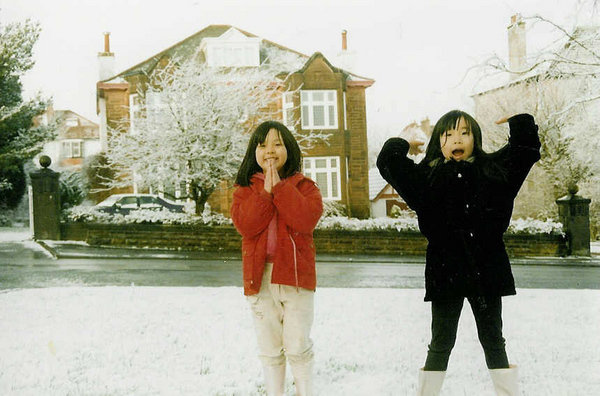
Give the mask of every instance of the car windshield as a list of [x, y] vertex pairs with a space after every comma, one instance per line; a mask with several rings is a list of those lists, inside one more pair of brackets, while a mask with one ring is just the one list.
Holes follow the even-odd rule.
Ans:
[[159, 200], [163, 200], [163, 201], [173, 205], [182, 205], [165, 197], [159, 197]]
[[158, 203], [154, 197], [150, 196], [141, 196], [139, 197], [140, 201], [140, 205], [156, 204]]
[[124, 208], [136, 208], [138, 204], [137, 202], [137, 198], [134, 196], [128, 196], [121, 198], [117, 203], [121, 205]]
[[97, 206], [111, 206], [121, 197], [118, 195], [113, 195], [107, 198], [103, 201], [97, 204]]

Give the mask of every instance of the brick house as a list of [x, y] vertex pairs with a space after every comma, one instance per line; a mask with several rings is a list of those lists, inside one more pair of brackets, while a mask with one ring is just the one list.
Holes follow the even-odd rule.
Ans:
[[70, 110], [54, 110], [51, 106], [35, 121], [46, 125], [49, 123], [57, 123], [57, 136], [55, 140], [45, 143], [42, 152], [34, 159], [34, 163], [38, 163], [39, 156], [43, 155], [47, 155], [52, 159], [51, 168], [55, 170], [80, 170], [86, 158], [88, 158], [100, 152], [101, 148], [99, 134], [99, 125]]
[[[200, 60], [212, 66], [239, 67], [258, 67], [267, 56], [292, 59], [295, 66], [286, 80], [285, 92], [273, 106], [279, 110], [280, 121], [298, 133], [307, 133], [318, 130], [330, 134], [327, 144], [318, 144], [304, 152], [303, 172], [319, 184], [324, 200], [340, 202], [346, 206], [350, 216], [362, 218], [369, 217], [369, 188], [367, 154], [366, 107], [365, 90], [373, 84], [374, 80], [359, 76], [335, 66], [319, 52], [308, 56], [229, 25], [211, 25], [142, 62], [118, 74], [111, 73], [111, 64], [114, 60], [114, 54], [109, 51], [108, 34], [105, 34], [105, 51], [99, 54], [101, 76], [97, 86], [97, 110], [100, 116], [100, 136], [106, 150], [108, 127], [115, 128], [120, 120], [135, 117], [132, 113], [139, 89], [143, 90], [148, 81], [147, 75], [174, 57], [190, 56], [200, 49]], [[233, 190], [230, 181], [222, 181], [221, 189], [214, 192], [208, 201], [213, 210], [228, 214]], [[172, 196], [185, 197], [185, 186], [175, 186]], [[342, 35], [342, 53], [346, 48], [345, 31]]]
[[[515, 72], [498, 75], [504, 80], [498, 81], [492, 80], [490, 86], [472, 95], [475, 107], [474, 115], [484, 129], [488, 129], [488, 135], [504, 136], [507, 130], [506, 126], [495, 126], [494, 121], [501, 117], [523, 112], [534, 114], [541, 125], [566, 108], [565, 104], [574, 103], [585, 95], [596, 96], [597, 76], [592, 74], [582, 75], [568, 63], [560, 64], [556, 62], [543, 62], [538, 65], [528, 64], [527, 54], [526, 25], [520, 14], [511, 16], [511, 21], [507, 29], [508, 41], [509, 69]], [[513, 217], [552, 217], [556, 215], [555, 199], [566, 192], [566, 185], [557, 190], [554, 186], [560, 184], [537, 163], [529, 174], [517, 197], [513, 213]], [[556, 55], [556, 59], [573, 60], [573, 64], [590, 62], [589, 54], [571, 41], [592, 35], [597, 37], [600, 30], [596, 27], [577, 27], [565, 42], [558, 42], [552, 50]], [[582, 113], [591, 119], [600, 116], [596, 102], [590, 102]], [[590, 194], [589, 186], [582, 185], [585, 194]], [[484, 143], [488, 138], [484, 135]], [[594, 50], [598, 50], [597, 44]]]

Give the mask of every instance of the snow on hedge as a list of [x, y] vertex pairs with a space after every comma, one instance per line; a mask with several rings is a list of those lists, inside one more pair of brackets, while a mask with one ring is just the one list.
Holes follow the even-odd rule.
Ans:
[[524, 219], [521, 218], [517, 219], [512, 219], [508, 229], [508, 233], [519, 234], [547, 234], [564, 235], [563, 224], [550, 219], [543, 221], [530, 218]]
[[[85, 206], [78, 206], [67, 210], [64, 217], [66, 221], [77, 222], [90, 222], [108, 224], [170, 224], [193, 225], [232, 225], [232, 220], [220, 214], [206, 210], [200, 217], [186, 213], [173, 213], [165, 209], [160, 211], [150, 210], [136, 210], [125, 216], [118, 214], [112, 215], [98, 211], [95, 207]], [[392, 218], [387, 217], [364, 219], [349, 218], [344, 216], [330, 216], [322, 217], [318, 224], [316, 229], [349, 230], [355, 231], [362, 230], [395, 230], [399, 232], [406, 231], [419, 232], [417, 218], [406, 214], [404, 217]], [[518, 234], [543, 234], [564, 235], [562, 224], [550, 219], [544, 221], [529, 218], [525, 219], [512, 219], [507, 233]]]
[[90, 222], [106, 224], [167, 224], [171, 225], [175, 224], [188, 225], [217, 225], [232, 224], [231, 220], [221, 214], [204, 211], [202, 215], [197, 216], [186, 213], [179, 213], [171, 212], [167, 209], [157, 210], [151, 210], [147, 209], [135, 210], [126, 215], [116, 214], [112, 215], [98, 210], [94, 207], [90, 206], [78, 206], [70, 209], [65, 212], [65, 220], [73, 222]]
[[321, 219], [317, 227], [317, 228], [322, 229], [354, 230], [352, 231], [363, 230], [386, 230], [409, 231], [419, 231], [416, 218], [409, 217], [401, 218], [394, 218], [384, 217], [365, 219], [350, 218], [339, 216], [334, 216], [330, 217], [325, 217]]

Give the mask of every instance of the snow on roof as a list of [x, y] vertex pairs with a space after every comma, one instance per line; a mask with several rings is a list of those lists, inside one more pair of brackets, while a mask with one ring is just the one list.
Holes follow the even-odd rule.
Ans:
[[385, 188], [388, 183], [381, 175], [377, 167], [369, 169], [369, 200], [371, 201]]
[[[510, 73], [500, 73], [494, 77], [490, 77], [485, 80], [480, 87], [472, 96], [482, 95], [486, 93], [521, 83], [536, 77], [548, 74], [566, 74], [575, 73], [580, 66], [578, 62], [589, 61], [594, 55], [577, 44], [575, 40], [584, 42], [592, 51], [597, 52], [600, 48], [600, 41], [597, 36], [600, 32], [600, 26], [580, 26], [575, 28], [571, 34], [572, 38], [566, 37], [558, 41], [548, 52], [537, 59], [538, 66], [534, 67], [515, 78], [507, 82]], [[576, 60], [577, 62], [569, 62], [569, 60]]]
[[[187, 57], [196, 52], [205, 38], [217, 38], [233, 30], [251, 38], [259, 38], [261, 41], [261, 62], [267, 57], [277, 56], [277, 63], [285, 63], [291, 69], [287, 72], [294, 72], [305, 67], [318, 53], [309, 56], [266, 39], [257, 36], [251, 33], [230, 25], [210, 25], [205, 28], [164, 50], [110, 78], [103, 81], [113, 83], [122, 82], [126, 82], [125, 77], [136, 74], [151, 72], [164, 57]], [[346, 74], [349, 81], [354, 81], [358, 83], [371, 84], [375, 81], [369, 78], [363, 77], [342, 69], [336, 68]]]

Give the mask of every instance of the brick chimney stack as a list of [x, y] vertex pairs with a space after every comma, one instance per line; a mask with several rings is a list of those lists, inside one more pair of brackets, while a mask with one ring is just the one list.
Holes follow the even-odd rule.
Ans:
[[114, 76], [115, 72], [115, 58], [114, 53], [110, 52], [110, 32], [104, 32], [104, 52], [98, 52], [99, 80], [102, 81]]
[[104, 32], [104, 53], [110, 53], [110, 32]]
[[356, 52], [348, 50], [347, 41], [347, 30], [343, 29], [342, 32], [342, 46], [341, 50], [337, 55], [334, 62], [334, 66], [335, 66], [347, 71], [353, 71], [356, 64]]
[[521, 14], [516, 14], [511, 17], [511, 24], [507, 27], [508, 31], [509, 68], [511, 72], [510, 79], [516, 79], [519, 75], [518, 73], [523, 71], [527, 68], [526, 55], [526, 26], [525, 21], [522, 20]]

